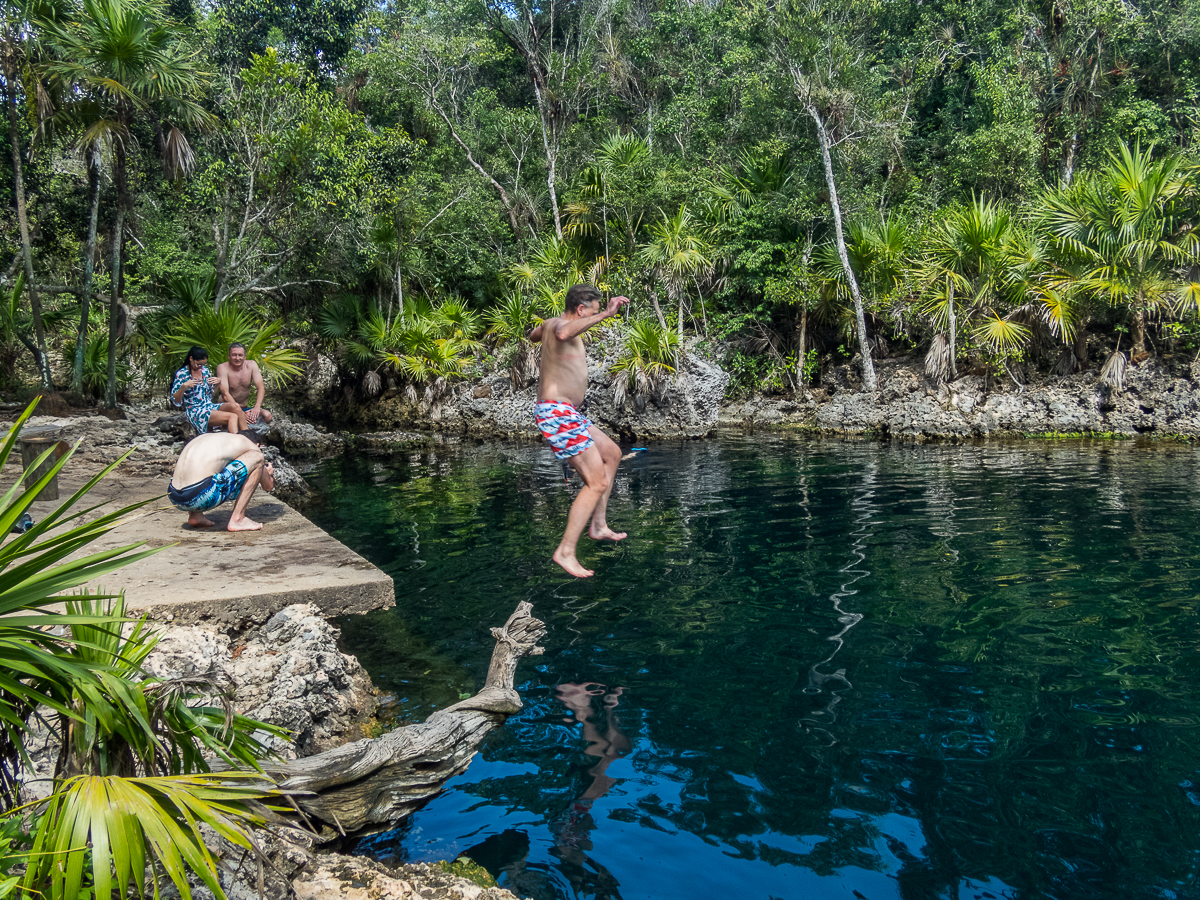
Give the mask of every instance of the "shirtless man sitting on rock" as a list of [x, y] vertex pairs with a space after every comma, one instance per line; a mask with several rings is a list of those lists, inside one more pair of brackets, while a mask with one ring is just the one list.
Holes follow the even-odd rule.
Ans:
[[189, 514], [187, 524], [193, 527], [211, 527], [215, 523], [202, 514], [235, 497], [236, 501], [227, 526], [228, 532], [260, 530], [263, 526], [244, 515], [250, 500], [259, 485], [269, 492], [275, 485], [273, 467], [265, 462], [263, 454], [254, 441], [244, 435], [215, 432], [200, 435], [186, 444], [180, 454], [168, 490], [168, 498], [175, 507]]
[[[219, 364], [216, 371], [217, 376], [220, 380], [220, 391], [224, 402], [235, 404], [244, 411], [247, 422], [252, 425], [260, 421], [270, 425], [273, 414], [261, 407], [265, 394], [265, 387], [260, 368], [255, 361], [247, 359], [245, 346], [240, 343], [232, 343], [229, 349], [227, 362]], [[252, 384], [256, 391], [254, 406], [246, 406]]]
[[569, 463], [582, 477], [584, 485], [572, 503], [565, 532], [552, 559], [572, 576], [583, 578], [595, 574], [582, 566], [576, 556], [577, 543], [590, 519], [589, 535], [594, 539], [620, 541], [627, 533], [611, 531], [606, 520], [607, 505], [621, 456], [619, 446], [577, 410], [585, 398], [588, 379], [585, 348], [580, 334], [616, 313], [630, 301], [624, 296], [613, 297], [602, 312], [600, 292], [591, 285], [577, 284], [567, 292], [564, 315], [546, 320], [527, 334], [530, 340], [541, 343], [540, 375], [535, 416], [539, 430], [554, 449], [556, 457]]

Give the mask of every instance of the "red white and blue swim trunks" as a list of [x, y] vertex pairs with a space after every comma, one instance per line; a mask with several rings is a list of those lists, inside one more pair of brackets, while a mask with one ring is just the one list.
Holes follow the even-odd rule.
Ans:
[[567, 459], [585, 451], [595, 443], [588, 432], [593, 423], [570, 403], [559, 401], [538, 402], [535, 407], [535, 418], [537, 426], [547, 441], [551, 444], [558, 459]]

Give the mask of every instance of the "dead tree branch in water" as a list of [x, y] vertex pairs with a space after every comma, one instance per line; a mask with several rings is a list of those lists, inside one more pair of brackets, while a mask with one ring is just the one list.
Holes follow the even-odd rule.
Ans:
[[496, 643], [484, 688], [478, 694], [431, 715], [424, 723], [400, 727], [378, 738], [361, 740], [314, 756], [282, 764], [265, 764], [264, 771], [279, 781], [279, 788], [292, 794], [304, 814], [344, 834], [391, 825], [413, 813], [441, 790], [447, 780], [465, 771], [484, 737], [523, 706], [513, 685], [517, 665], [524, 656], [540, 655], [544, 650], [536, 644], [546, 633], [545, 623], [531, 616], [532, 604], [522, 601], [503, 627], [491, 629]]

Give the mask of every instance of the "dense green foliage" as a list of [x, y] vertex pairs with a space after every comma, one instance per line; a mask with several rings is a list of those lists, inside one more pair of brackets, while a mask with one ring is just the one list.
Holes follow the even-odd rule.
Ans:
[[[932, 371], [948, 375], [966, 358], [1001, 372], [1028, 360], [1072, 369], [1086, 361], [1086, 327], [1130, 329], [1135, 352], [1165, 341], [1169, 323], [1195, 317], [1198, 275], [1196, 140], [1200, 123], [1200, 2], [1153, 0], [1135, 7], [1111, 0], [900, 3], [875, 0], [690, 4], [667, 0], [542, 4], [536, 0], [402, 0], [373, 8], [351, 0], [286, 6], [242, 0], [197, 5], [184, 0], [30, 0], [25, 9], [5, 7], [3, 79], [30, 220], [30, 256], [46, 317], [69, 309], [78, 339], [93, 333], [86, 304], [93, 276], [133, 307], [168, 302], [174, 278], [214, 279], [213, 305], [253, 306], [254, 321], [284, 321], [284, 333], [333, 343], [353, 383], [372, 390], [381, 374], [414, 386], [468, 370], [478, 334], [451, 346], [436, 322], [419, 341], [409, 311], [456, 301], [480, 316], [512, 303], [514, 289], [546, 315], [573, 280], [634, 296], [633, 316], [685, 336], [722, 339], [729, 365], [763, 384], [795, 385], [810, 351], [935, 347]], [[0, 174], [5, 291], [22, 268], [16, 166]], [[27, 288], [24, 340], [8, 346], [35, 350], [43, 315]]]
[[[189, 898], [187, 874], [193, 871], [217, 897], [223, 897], [214, 857], [205, 846], [201, 824], [243, 848], [255, 846], [249, 828], [264, 824], [273, 814], [259, 802], [268, 796], [256, 761], [268, 752], [255, 735], [283, 736], [281, 729], [239, 715], [201, 678], [163, 679], [146, 674], [141, 665], [159, 641], [144, 619], [128, 625], [123, 597], [85, 593], [66, 602], [66, 613], [55, 612], [63, 594], [157, 551], [127, 545], [80, 556], [90, 543], [110, 532], [141, 504], [106, 512], [82, 506], [89, 491], [124, 459], [116, 461], [30, 527], [13, 536], [9, 533], [74, 452], [65, 454], [38, 478], [31, 474], [55, 452], [50, 447], [0, 499], [0, 595], [0, 817], [0, 892], [10, 894], [19, 879], [8, 872], [19, 861], [27, 863], [20, 879], [22, 895], [74, 900], [86, 888], [96, 897], [126, 896], [131, 883], [146, 897], [146, 874], [151, 873], [156, 897], [164, 874]], [[47, 800], [24, 805], [17, 771], [27, 759], [26, 733], [38, 721], [50, 728], [59, 747]], [[0, 443], [0, 467], [10, 458], [22, 426], [37, 404], [32, 404]], [[25, 822], [32, 824], [32, 844], [27, 854], [16, 847]], [[210, 773], [211, 757], [244, 771]]]

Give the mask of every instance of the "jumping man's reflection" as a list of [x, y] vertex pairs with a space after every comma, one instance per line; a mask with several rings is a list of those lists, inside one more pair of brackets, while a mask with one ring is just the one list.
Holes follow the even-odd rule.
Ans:
[[[619, 898], [619, 883], [606, 869], [584, 854], [593, 848], [588, 833], [597, 826], [591, 815], [591, 808], [594, 801], [608, 792], [617, 780], [607, 775], [607, 769], [614, 760], [624, 757], [632, 748], [632, 743], [620, 729], [615, 714], [623, 689], [619, 687], [608, 689], [601, 683], [564, 683], [557, 688], [557, 696], [583, 726], [583, 737], [588, 743], [585, 754], [599, 758], [596, 764], [585, 771], [591, 780], [567, 809], [549, 824], [554, 838], [554, 847], [551, 852], [562, 861], [561, 872], [567, 877], [578, 894], [600, 898]], [[604, 719], [603, 734], [593, 719], [593, 700], [600, 696]]]

